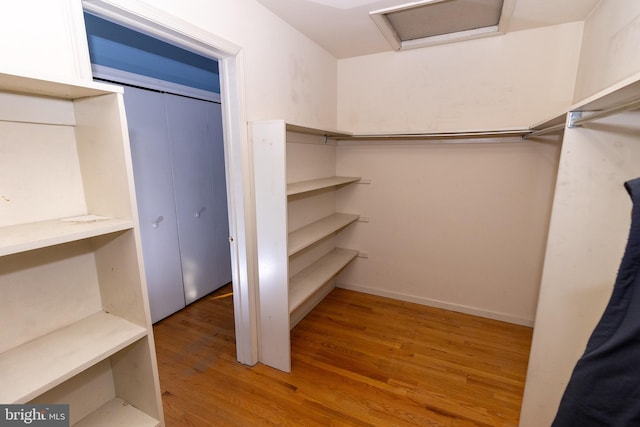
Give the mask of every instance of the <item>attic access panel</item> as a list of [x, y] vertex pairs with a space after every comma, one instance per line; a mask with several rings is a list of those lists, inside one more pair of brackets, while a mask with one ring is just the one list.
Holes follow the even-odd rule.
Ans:
[[395, 49], [399, 50], [447, 43], [502, 34], [512, 5], [513, 0], [424, 0], [386, 9], [371, 12], [370, 15], [383, 34]]

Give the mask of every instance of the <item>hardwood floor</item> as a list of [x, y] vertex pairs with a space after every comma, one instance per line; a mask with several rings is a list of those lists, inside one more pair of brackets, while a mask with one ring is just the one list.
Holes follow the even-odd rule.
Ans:
[[340, 289], [336, 289], [292, 331], [292, 374], [287, 374], [259, 364], [251, 368], [236, 363], [232, 297], [228, 286], [154, 326], [166, 427], [212, 426], [517, 426], [532, 332], [529, 328]]

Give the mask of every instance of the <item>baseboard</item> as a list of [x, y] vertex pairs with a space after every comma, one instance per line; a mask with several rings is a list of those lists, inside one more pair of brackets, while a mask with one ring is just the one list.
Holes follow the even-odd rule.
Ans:
[[474, 307], [421, 297], [400, 293], [384, 290], [370, 288], [339, 282], [336, 287], [340, 288], [390, 298], [398, 300], [420, 304], [431, 307], [439, 308], [477, 316], [519, 325], [533, 327], [534, 323], [534, 319], [524, 318], [504, 313], [490, 311]]

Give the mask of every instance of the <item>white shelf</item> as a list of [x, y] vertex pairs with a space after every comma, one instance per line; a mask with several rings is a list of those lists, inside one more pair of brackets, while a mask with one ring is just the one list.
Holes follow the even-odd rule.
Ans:
[[133, 228], [133, 221], [118, 219], [105, 219], [89, 222], [80, 222], [59, 219], [4, 227], [0, 227], [0, 256], [3, 256], [88, 238]]
[[287, 186], [287, 196], [295, 195], [318, 190], [335, 187], [354, 182], [359, 181], [361, 177], [344, 177], [334, 176], [336, 177], [331, 177], [312, 180], [293, 183], [289, 183]]
[[359, 215], [355, 214], [336, 213], [312, 223], [288, 234], [288, 255], [290, 256], [334, 233], [359, 219]]
[[289, 313], [293, 312], [327, 282], [337, 274], [358, 255], [358, 251], [340, 248], [336, 248], [300, 272], [290, 279], [289, 296]]
[[0, 388], [0, 403], [25, 403], [77, 374], [85, 369], [106, 358], [147, 335], [147, 330], [126, 320], [104, 312], [98, 312], [79, 321], [0, 354], [0, 384], [6, 385]]
[[64, 99], [75, 99], [112, 93], [120, 93], [124, 90], [120, 87], [97, 82], [86, 82], [55, 80], [45, 80], [35, 77], [14, 75], [10, 74], [0, 73], [0, 90], [10, 92], [61, 98]]
[[159, 421], [132, 406], [121, 399], [117, 398], [108, 402], [91, 414], [84, 418], [74, 425], [74, 427], [102, 427], [106, 426], [113, 427], [156, 427], [160, 426]]

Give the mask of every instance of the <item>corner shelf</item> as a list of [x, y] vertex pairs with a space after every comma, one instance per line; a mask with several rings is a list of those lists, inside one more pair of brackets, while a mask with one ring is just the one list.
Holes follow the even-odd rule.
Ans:
[[355, 214], [336, 213], [314, 222], [288, 234], [288, 255], [291, 256], [326, 237], [327, 237], [354, 222], [358, 220], [360, 216]]

